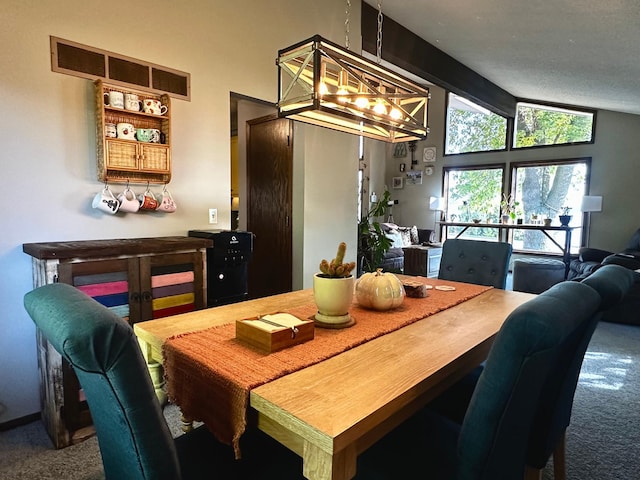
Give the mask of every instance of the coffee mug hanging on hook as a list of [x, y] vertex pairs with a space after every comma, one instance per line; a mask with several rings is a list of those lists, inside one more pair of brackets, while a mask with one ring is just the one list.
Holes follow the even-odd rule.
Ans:
[[159, 211], [167, 213], [171, 213], [176, 212], [177, 206], [170, 193], [167, 189], [165, 183], [162, 193], [162, 198], [159, 202], [157, 209]]
[[140, 204], [136, 196], [135, 192], [131, 189], [129, 184], [129, 180], [127, 180], [126, 188], [123, 192], [119, 194], [117, 198], [120, 203], [120, 212], [135, 213], [139, 210]]
[[140, 210], [149, 210], [147, 211], [155, 210], [158, 206], [158, 201], [150, 190], [149, 186], [149, 182], [147, 182], [147, 187], [144, 193], [140, 194], [138, 198], [140, 205]]
[[115, 214], [118, 210], [120, 205], [118, 201], [110, 189], [107, 183], [105, 182], [103, 189], [95, 195], [92, 203], [92, 207], [99, 210], [109, 214]]

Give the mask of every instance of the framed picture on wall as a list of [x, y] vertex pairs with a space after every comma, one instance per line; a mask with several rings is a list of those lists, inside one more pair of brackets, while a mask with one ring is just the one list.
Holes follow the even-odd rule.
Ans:
[[403, 177], [393, 177], [392, 182], [392, 187], [395, 189], [399, 189], [403, 188]]
[[425, 147], [423, 150], [423, 162], [428, 162], [426, 163], [435, 162], [436, 160], [436, 147]]
[[407, 185], [413, 185], [422, 184], [423, 176], [423, 172], [420, 170], [413, 170], [406, 173], [406, 181]]
[[407, 156], [407, 147], [406, 143], [397, 143], [394, 148], [393, 157], [396, 158], [403, 158]]

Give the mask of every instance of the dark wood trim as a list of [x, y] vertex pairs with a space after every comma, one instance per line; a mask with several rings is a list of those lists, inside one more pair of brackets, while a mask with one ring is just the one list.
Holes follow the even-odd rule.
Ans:
[[[591, 135], [591, 141], [570, 142], [554, 144], [538, 145], [519, 147], [513, 145], [514, 141], [512, 133], [510, 143], [510, 150], [516, 151], [521, 150], [542, 148], [551, 147], [556, 147], [582, 145], [587, 145], [596, 143], [595, 142], [597, 115], [597, 110], [589, 108], [579, 107], [579, 106], [528, 99], [518, 98], [517, 103], [526, 103], [540, 106], [541, 107], [554, 107], [593, 115]], [[515, 131], [517, 119], [515, 117], [512, 122], [513, 128]]]
[[[516, 111], [516, 98], [506, 91], [416, 35], [401, 25], [385, 15], [383, 23], [383, 41], [381, 54], [383, 59], [436, 85], [463, 96], [500, 115], [513, 118]], [[377, 55], [377, 10], [363, 1], [361, 1], [361, 19], [362, 49], [374, 55]]]
[[6, 422], [0, 423], [0, 432], [10, 430], [22, 426], [26, 425], [35, 421], [40, 420], [41, 416], [40, 411], [35, 413], [31, 414], [25, 416], [10, 420]]

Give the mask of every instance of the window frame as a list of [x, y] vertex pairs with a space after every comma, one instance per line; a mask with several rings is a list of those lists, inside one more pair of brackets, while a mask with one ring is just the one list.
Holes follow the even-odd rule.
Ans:
[[[544, 167], [556, 165], [585, 164], [585, 190], [584, 195], [589, 195], [590, 187], [592, 164], [592, 157], [586, 156], [584, 157], [558, 158], [511, 162], [507, 163], [502, 162], [467, 165], [459, 165], [443, 166], [442, 171], [442, 194], [446, 201], [444, 212], [446, 220], [449, 221], [449, 205], [448, 184], [450, 172], [464, 170], [469, 171], [473, 170], [502, 169], [502, 187], [501, 194], [509, 195], [515, 192], [515, 187], [517, 182], [516, 171], [519, 168], [534, 167]], [[582, 214], [581, 225], [580, 243], [578, 248], [582, 247], [586, 245], [588, 232], [585, 227], [587, 221], [587, 212], [579, 212]], [[449, 238], [447, 226], [439, 225], [439, 237], [443, 241]], [[556, 252], [515, 250], [513, 251], [537, 255], [556, 255]], [[511, 244], [514, 240], [510, 238]]]
[[[572, 146], [579, 145], [587, 145], [595, 143], [597, 116], [597, 110], [581, 107], [564, 104], [548, 102], [544, 102], [537, 100], [518, 98], [516, 105], [515, 117], [511, 118], [511, 124], [509, 148], [510, 151], [517, 151], [531, 149], [536, 149], [552, 147]], [[591, 135], [591, 140], [587, 141], [561, 143], [542, 145], [522, 146], [520, 147], [516, 146], [517, 126], [517, 120], [518, 108], [520, 104], [526, 104], [536, 106], [543, 108], [566, 110], [570, 112], [586, 113], [592, 115]]]
[[[505, 191], [506, 195], [515, 194], [515, 187], [517, 182], [516, 171], [519, 168], [534, 167], [544, 167], [556, 165], [586, 164], [585, 181], [585, 190], [584, 195], [589, 195], [590, 189], [591, 172], [592, 164], [592, 157], [586, 156], [584, 157], [578, 157], [554, 159], [535, 160], [511, 162], [509, 166], [508, 184]], [[588, 233], [585, 228], [587, 220], [587, 212], [579, 212], [582, 214], [581, 225], [580, 243], [579, 248], [586, 245]], [[545, 255], [556, 255], [550, 252], [523, 251], [521, 252]]]
[[[443, 157], [485, 153], [504, 152], [509, 151], [510, 147], [510, 143], [509, 139], [512, 137], [513, 123], [513, 119], [496, 112], [477, 103], [465, 96], [445, 89], [445, 91], [444, 127], [444, 132], [442, 149]], [[506, 120], [506, 125], [504, 142], [505, 147], [500, 149], [482, 150], [476, 150], [467, 152], [451, 153], [447, 153], [448, 134], [448, 125], [449, 127], [448, 117], [449, 107], [451, 95], [454, 95], [474, 104], [479, 108], [486, 110], [491, 113], [500, 116]]]
[[[504, 162], [495, 162], [497, 163], [492, 163], [468, 165], [459, 165], [443, 166], [442, 171], [442, 188], [443, 196], [445, 199], [445, 208], [443, 212], [445, 216], [445, 220], [449, 222], [449, 198], [448, 191], [449, 173], [452, 171], [458, 171], [463, 170], [468, 171], [481, 170], [498, 169], [502, 171], [502, 178], [501, 193], [505, 191], [509, 186], [509, 179], [510, 173], [508, 169], [508, 164]], [[440, 225], [439, 238], [443, 239], [442, 242], [448, 238], [448, 227]], [[497, 228], [495, 232], [499, 232]]]

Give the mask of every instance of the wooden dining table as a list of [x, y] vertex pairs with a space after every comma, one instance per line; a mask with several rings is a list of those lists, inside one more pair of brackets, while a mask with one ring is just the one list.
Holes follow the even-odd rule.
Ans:
[[[504, 321], [515, 308], [534, 297], [530, 294], [496, 289], [490, 289], [471, 299], [369, 341], [315, 364], [268, 382], [251, 390], [249, 404], [257, 413], [257, 427], [265, 432], [303, 458], [303, 475], [310, 480], [348, 480], [355, 476], [358, 455], [482, 362], [486, 357], [496, 334]], [[162, 346], [169, 338], [273, 311], [305, 305], [313, 301], [312, 289], [292, 292], [134, 324], [134, 329], [151, 372], [157, 392], [162, 398], [162, 374], [157, 373], [162, 362]]]

